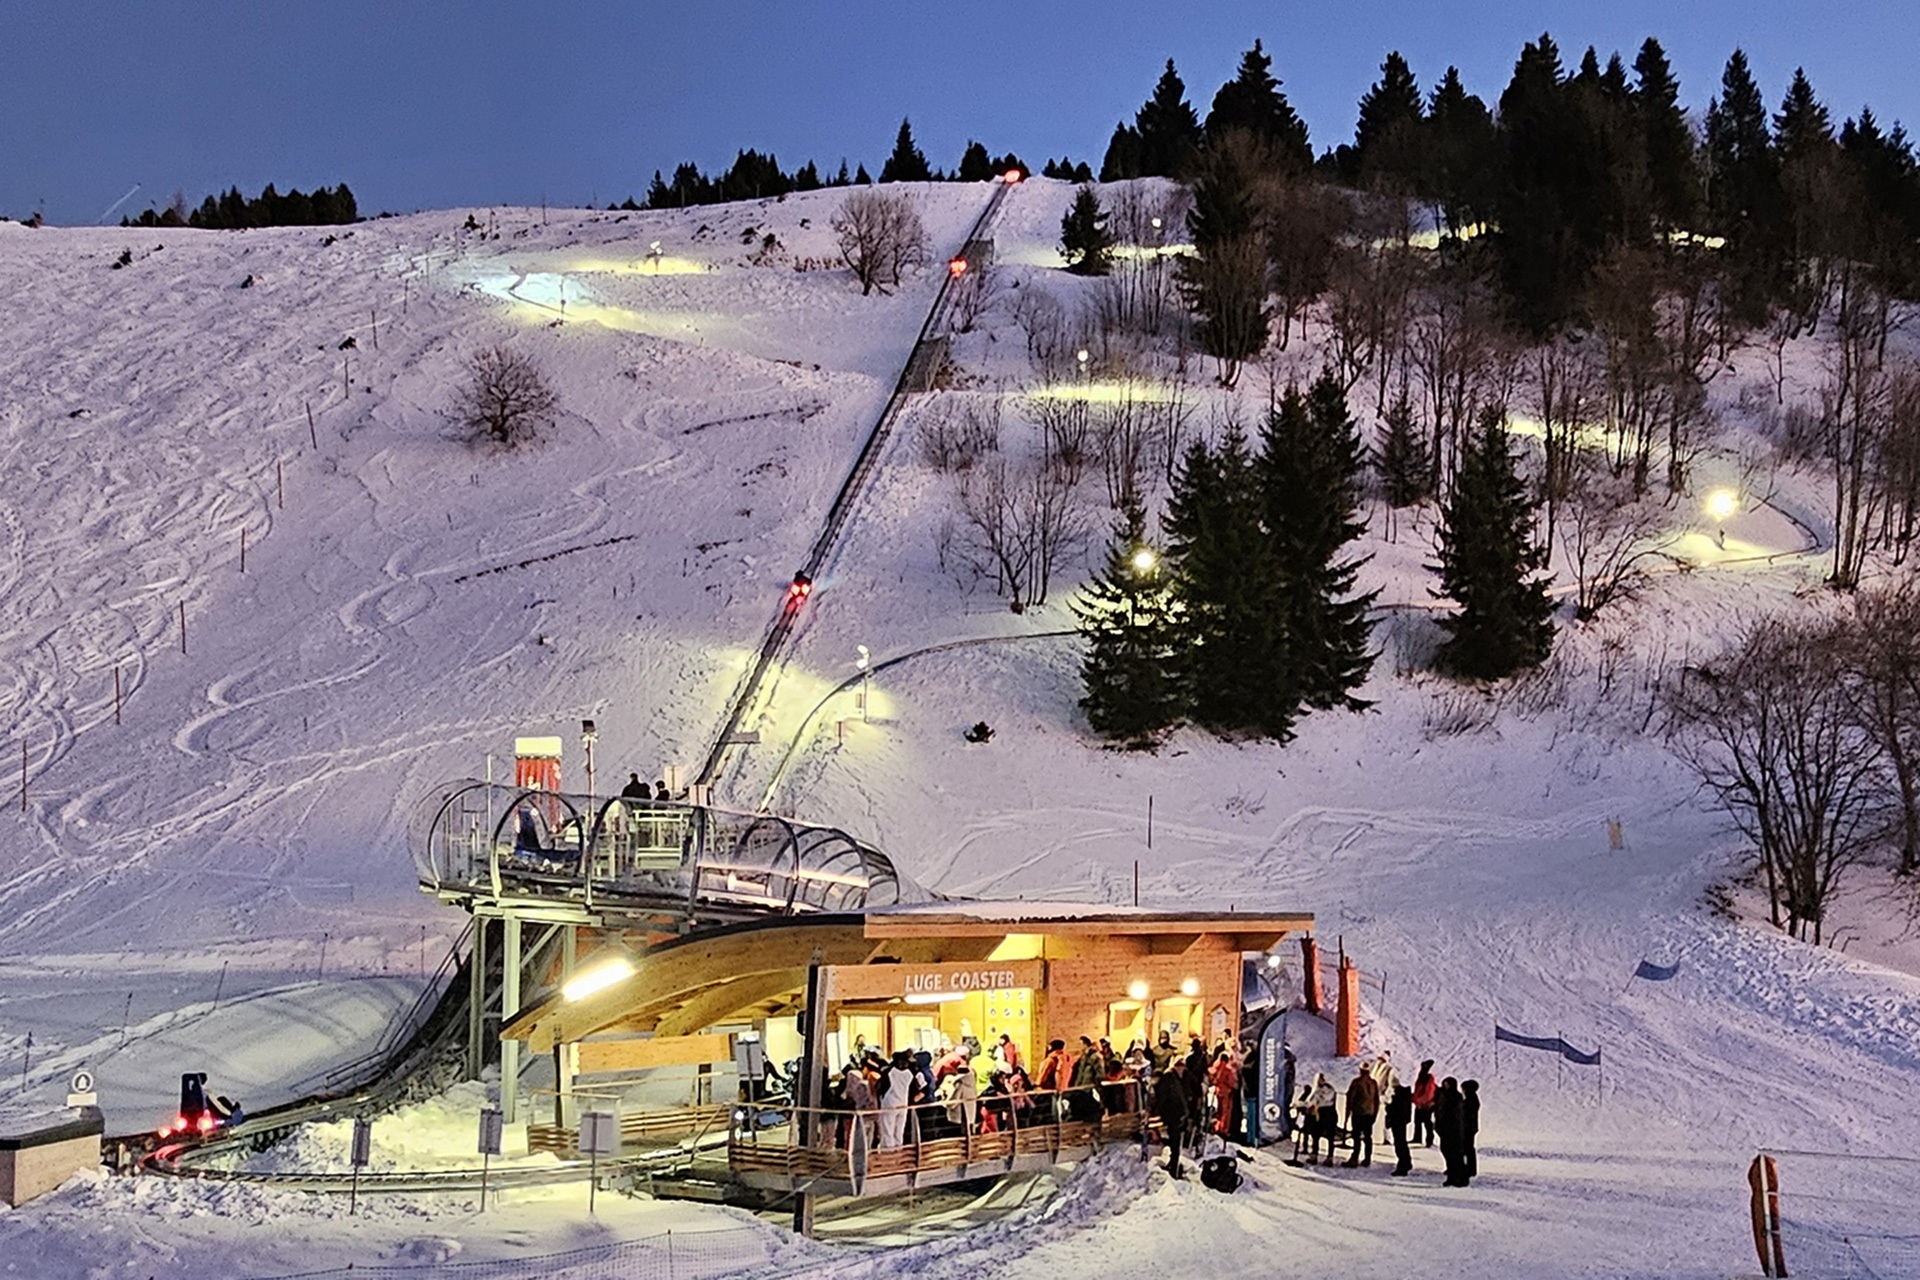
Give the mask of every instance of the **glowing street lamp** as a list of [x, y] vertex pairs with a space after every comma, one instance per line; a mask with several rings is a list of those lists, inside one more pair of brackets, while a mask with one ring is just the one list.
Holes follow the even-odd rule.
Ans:
[[569, 1003], [575, 1003], [625, 982], [638, 972], [638, 966], [633, 957], [624, 947], [615, 946], [602, 955], [592, 959], [562, 986], [562, 998]]
[[1715, 521], [1725, 521], [1737, 513], [1739, 508], [1738, 494], [1732, 489], [1720, 488], [1709, 493], [1706, 499], [1706, 513]]
[[1133, 553], [1130, 559], [1131, 566], [1135, 573], [1143, 576], [1153, 573], [1158, 565], [1158, 556], [1152, 547], [1140, 546]]

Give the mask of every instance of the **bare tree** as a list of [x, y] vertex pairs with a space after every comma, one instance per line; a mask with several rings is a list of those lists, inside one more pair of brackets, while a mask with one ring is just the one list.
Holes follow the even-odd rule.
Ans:
[[1899, 811], [1890, 842], [1897, 847], [1897, 871], [1905, 877], [1920, 873], [1920, 590], [1904, 581], [1892, 589], [1861, 594], [1854, 624], [1848, 631], [1839, 657], [1849, 676], [1843, 685], [1852, 692], [1852, 706], [1861, 727], [1875, 739], [1884, 757]]
[[1258, 186], [1258, 199], [1265, 231], [1274, 292], [1278, 300], [1279, 346], [1285, 350], [1294, 324], [1327, 287], [1336, 244], [1347, 229], [1350, 211], [1344, 195], [1321, 183], [1269, 176]]
[[961, 533], [965, 553], [981, 576], [992, 575], [998, 592], [1008, 597], [1014, 612], [1046, 602], [1053, 573], [1066, 556], [1085, 545], [1089, 527], [1086, 508], [1064, 467], [1052, 457], [1017, 463], [998, 455], [960, 475], [959, 504], [966, 527]]
[[962, 472], [971, 468], [984, 456], [997, 452], [1000, 446], [1000, 400], [997, 396], [969, 397], [958, 407], [947, 397], [936, 397], [927, 402], [919, 417], [918, 443], [922, 460], [940, 472]]
[[1576, 618], [1584, 621], [1593, 618], [1606, 606], [1631, 594], [1645, 578], [1645, 563], [1671, 544], [1674, 538], [1660, 536], [1669, 524], [1665, 508], [1637, 496], [1628, 478], [1615, 475], [1596, 453], [1582, 454], [1564, 497], [1558, 532], [1560, 547], [1574, 570], [1576, 585]]
[[1868, 279], [1865, 269], [1846, 262], [1837, 268], [1832, 342], [1827, 351], [1827, 375], [1822, 388], [1823, 444], [1833, 483], [1834, 557], [1830, 582], [1841, 590], [1858, 586], [1868, 547], [1875, 534], [1876, 501], [1872, 487], [1873, 467], [1888, 431], [1893, 405], [1893, 381], [1887, 369], [1887, 343], [1891, 325], [1891, 298]]
[[1615, 474], [1630, 474], [1635, 495], [1643, 495], [1650, 486], [1657, 427], [1667, 419], [1666, 409], [1671, 392], [1666, 355], [1656, 323], [1659, 279], [1656, 261], [1650, 252], [1629, 246], [1619, 246], [1600, 263], [1588, 293], [1588, 310], [1599, 346], [1604, 380], [1603, 405], [1611, 466]]
[[1818, 944], [1842, 874], [1870, 852], [1885, 816], [1885, 793], [1879, 744], [1860, 724], [1852, 694], [1834, 674], [1835, 635], [1830, 627], [1772, 619], [1753, 626], [1739, 645], [1716, 663], [1689, 671], [1667, 693], [1674, 748], [1757, 849], [1767, 885], [1773, 924]]
[[448, 416], [476, 442], [489, 442], [511, 449], [531, 440], [552, 420], [559, 399], [535, 361], [502, 345], [476, 351], [467, 362], [467, 381], [456, 390]]
[[1415, 311], [1409, 347], [1410, 362], [1420, 383], [1432, 448], [1430, 491], [1441, 492], [1454, 469], [1461, 446], [1484, 399], [1492, 354], [1497, 341], [1491, 302], [1484, 289], [1466, 280], [1442, 279], [1423, 292]]
[[863, 296], [878, 288], [884, 295], [890, 286], [897, 286], [907, 268], [925, 264], [929, 258], [929, 240], [911, 200], [905, 193], [862, 187], [850, 193], [830, 222], [841, 257], [862, 285]]
[[1543, 468], [1540, 479], [1546, 514], [1546, 535], [1550, 544], [1554, 539], [1558, 515], [1574, 484], [1575, 475], [1581, 464], [1581, 435], [1593, 396], [1594, 372], [1583, 347], [1564, 337], [1555, 337], [1533, 351], [1533, 388], [1537, 413], [1543, 430]]

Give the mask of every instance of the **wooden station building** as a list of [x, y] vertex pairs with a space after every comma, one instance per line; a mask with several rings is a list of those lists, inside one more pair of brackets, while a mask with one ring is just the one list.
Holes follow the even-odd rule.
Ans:
[[[986, 1047], [1008, 1034], [1033, 1072], [1051, 1039], [1107, 1038], [1121, 1054], [1136, 1037], [1150, 1044], [1165, 1029], [1182, 1045], [1195, 1033], [1210, 1047], [1240, 1034], [1244, 961], [1312, 932], [1309, 914], [1177, 913], [1028, 903], [942, 903], [919, 907], [766, 919], [661, 940], [621, 952], [624, 978], [591, 993], [555, 991], [510, 1017], [500, 1033], [554, 1059], [558, 1087], [557, 1125], [571, 1128], [575, 1092], [660, 1067], [732, 1063], [742, 1042], [758, 1042], [770, 1062], [803, 1061], [799, 1102], [819, 1105], [826, 1077], [844, 1066], [855, 1045], [919, 1051], [974, 1036]], [[800, 1122], [783, 1134], [755, 1132], [729, 1144], [733, 1177], [764, 1189], [839, 1194], [878, 1194], [1077, 1158], [1114, 1134], [1113, 1127], [1052, 1125], [1048, 1133], [952, 1143], [938, 1151], [849, 1153]], [[623, 1132], [645, 1128], [645, 1117], [624, 1117]], [[579, 971], [589, 973], [597, 959], [588, 954]]]

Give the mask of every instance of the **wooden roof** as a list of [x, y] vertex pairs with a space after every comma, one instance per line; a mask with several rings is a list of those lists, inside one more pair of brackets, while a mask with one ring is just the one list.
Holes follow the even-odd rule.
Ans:
[[502, 1027], [501, 1037], [528, 1041], [535, 1053], [606, 1031], [650, 1031], [660, 1036], [689, 1034], [724, 1020], [785, 1012], [795, 1007], [811, 964], [854, 965], [880, 962], [931, 963], [984, 961], [1010, 936], [1040, 936], [1052, 957], [1082, 956], [1099, 952], [1164, 955], [1192, 950], [1254, 952], [1268, 949], [1289, 935], [1311, 930], [1313, 916], [1120, 912], [1021, 915], [1014, 904], [994, 904], [995, 915], [956, 910], [785, 917], [708, 931], [650, 948], [640, 956], [637, 974], [614, 987], [571, 1003], [556, 992], [521, 1011]]

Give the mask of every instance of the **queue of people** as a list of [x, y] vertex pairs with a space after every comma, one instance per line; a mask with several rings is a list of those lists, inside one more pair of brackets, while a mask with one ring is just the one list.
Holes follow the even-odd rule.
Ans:
[[1223, 1042], [1211, 1056], [1196, 1035], [1182, 1055], [1164, 1031], [1153, 1048], [1137, 1038], [1121, 1056], [1106, 1037], [1081, 1036], [1075, 1048], [1055, 1038], [1033, 1074], [1028, 1073], [1020, 1047], [1005, 1033], [987, 1050], [969, 1036], [936, 1052], [899, 1049], [890, 1055], [863, 1043], [856, 1044], [853, 1057], [829, 1083], [827, 1106], [848, 1113], [835, 1125], [823, 1126], [824, 1140], [845, 1144], [855, 1124], [864, 1126], [869, 1146], [885, 1149], [951, 1136], [994, 1133], [1035, 1124], [1100, 1121], [1104, 1116], [1151, 1109], [1169, 1135], [1169, 1167], [1178, 1176], [1178, 1149], [1197, 1142], [1205, 1131], [1232, 1137], [1243, 1123], [1240, 1058]]
[[[1476, 1174], [1480, 1105], [1478, 1081], [1435, 1077], [1433, 1060], [1424, 1060], [1412, 1086], [1401, 1084], [1387, 1053], [1361, 1064], [1342, 1094], [1322, 1071], [1296, 1093], [1292, 1107], [1299, 1120], [1295, 1162], [1332, 1166], [1336, 1147], [1343, 1133], [1351, 1150], [1344, 1167], [1366, 1167], [1372, 1164], [1374, 1130], [1382, 1115], [1393, 1146], [1396, 1161], [1391, 1176], [1407, 1176], [1413, 1171], [1412, 1147], [1439, 1145], [1445, 1171], [1444, 1186], [1467, 1187]], [[1344, 1123], [1339, 1110], [1344, 1099]]]

